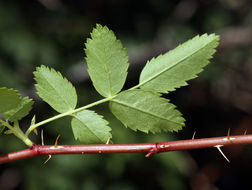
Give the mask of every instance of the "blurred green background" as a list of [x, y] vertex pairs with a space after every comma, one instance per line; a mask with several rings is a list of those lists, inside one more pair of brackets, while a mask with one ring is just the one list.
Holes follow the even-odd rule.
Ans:
[[[190, 81], [190, 85], [177, 90], [166, 97], [176, 104], [186, 119], [186, 128], [178, 133], [172, 134], [165, 134], [147, 135], [140, 132], [136, 133], [123, 127], [109, 112], [106, 105], [96, 106], [95, 110], [109, 120], [113, 131], [113, 143], [133, 143], [166, 141], [180, 139], [190, 139], [195, 130], [197, 138], [220, 136], [226, 135], [229, 127], [234, 135], [252, 132], [252, 2], [248, 0], [211, 0], [207, 1], [187, 0], [166, 1], [162, 0], [133, 1], [127, 0], [118, 1], [114, 0], [102, 1], [97, 0], [87, 1], [40, 0], [36, 1], [1, 1], [0, 2], [0, 86], [18, 89], [24, 96], [29, 96], [36, 100], [32, 113], [21, 122], [24, 129], [28, 126], [33, 115], [40, 121], [56, 114], [47, 104], [43, 103], [35, 93], [33, 75], [36, 66], [43, 64], [57, 69], [74, 84], [79, 96], [79, 105], [84, 105], [102, 98], [95, 92], [86, 70], [85, 55], [83, 50], [85, 40], [97, 22], [112, 29], [127, 49], [131, 64], [125, 89], [137, 84], [140, 72], [147, 60], [171, 49], [198, 34], [215, 32], [221, 36], [221, 43], [214, 58], [204, 72], [197, 79]], [[0, 166], [0, 190], [22, 189], [29, 190], [73, 189], [84, 190], [114, 190], [159, 189], [184, 190], [249, 189], [252, 167], [251, 163], [252, 155], [251, 146], [223, 147], [223, 150], [232, 163], [228, 164], [216, 149], [210, 149], [164, 153], [147, 159], [141, 154], [89, 155], [74, 155], [54, 156], [46, 165], [42, 164], [48, 157], [38, 157], [6, 164]], [[56, 137], [60, 134], [59, 144], [79, 144], [73, 137], [68, 117], [51, 123], [43, 127], [45, 144], [54, 144]], [[0, 135], [0, 153], [6, 153], [26, 148], [24, 144], [13, 136]], [[33, 141], [41, 143], [40, 137], [34, 136]]]

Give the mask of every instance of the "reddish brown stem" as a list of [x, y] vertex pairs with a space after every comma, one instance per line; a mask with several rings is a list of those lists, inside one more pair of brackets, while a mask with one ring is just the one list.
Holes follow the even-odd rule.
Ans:
[[146, 158], [157, 153], [181, 150], [198, 149], [203, 148], [218, 147], [232, 145], [248, 144], [252, 144], [252, 135], [241, 135], [239, 136], [230, 136], [210, 138], [184, 140], [165, 142], [152, 143], [130, 144], [112, 144], [90, 145], [60, 145], [54, 146], [34, 145], [28, 149], [23, 150], [6, 154], [0, 156], [0, 164], [22, 159], [43, 155], [68, 154], [92, 154], [115, 153], [147, 153]]

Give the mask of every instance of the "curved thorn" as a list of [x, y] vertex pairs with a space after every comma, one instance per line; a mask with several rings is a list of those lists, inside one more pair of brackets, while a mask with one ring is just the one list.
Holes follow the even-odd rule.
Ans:
[[43, 128], [41, 131], [41, 141], [42, 145], [44, 145], [44, 141], [43, 132]]
[[228, 130], [227, 136], [227, 140], [230, 140], [230, 127]]
[[53, 157], [50, 155], [49, 154], [47, 160], [42, 164], [44, 165]]
[[106, 142], [106, 144], [110, 144], [109, 143], [111, 139], [111, 136], [109, 136]]
[[245, 136], [247, 133], [247, 128], [244, 133]]
[[149, 152], [145, 155], [146, 158], [150, 157], [155, 154], [155, 153], [151, 151]]
[[192, 138], [193, 141], [195, 139], [196, 131], [194, 131]]
[[58, 135], [55, 141], [54, 147], [57, 148], [58, 144], [58, 142], [60, 135]]
[[228, 163], [230, 163], [229, 159], [228, 159], [222, 151], [220, 147], [224, 146], [222, 145], [218, 145], [216, 146], [215, 146], [218, 150]]

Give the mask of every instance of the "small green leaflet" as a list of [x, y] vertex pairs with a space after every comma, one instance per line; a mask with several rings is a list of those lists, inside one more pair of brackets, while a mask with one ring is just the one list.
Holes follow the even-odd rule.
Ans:
[[2, 134], [3, 130], [4, 132], [5, 126], [0, 123], [0, 134]]
[[77, 96], [76, 91], [72, 84], [58, 72], [43, 65], [41, 67], [37, 67], [35, 73], [34, 71], [35, 81], [36, 79], [37, 83], [35, 86], [38, 92], [37, 93], [39, 96], [53, 108], [60, 113], [62, 113], [73, 110], [75, 109], [77, 102]]
[[18, 93], [19, 92], [13, 89], [9, 89], [5, 87], [1, 87], [3, 88], [0, 88], [0, 113], [3, 113], [8, 111], [14, 108], [18, 105], [21, 100], [21, 95]]
[[32, 108], [32, 106], [34, 103], [34, 101], [33, 100], [28, 98], [29, 97], [26, 97], [22, 99], [18, 105], [18, 106], [13, 109], [9, 111], [4, 113], [4, 117], [6, 120], [13, 121], [13, 122], [21, 119], [27, 115], [28, 115]]
[[110, 103], [110, 108], [113, 114], [127, 127], [127, 126], [135, 131], [138, 130], [142, 131], [146, 133], [150, 132], [155, 133], [163, 131], [171, 131], [169, 132], [181, 130], [184, 125], [184, 120], [181, 113], [175, 109], [175, 105], [169, 103], [167, 99], [159, 97], [159, 94], [148, 91], [138, 90], [130, 90], [119, 93], [116, 98], [112, 99]]
[[[35, 125], [36, 121], [36, 116], [34, 115], [31, 121], [30, 127], [33, 127], [31, 126]], [[35, 129], [32, 131], [36, 134], [34, 135], [38, 135], [38, 133], [37, 129]]]
[[9, 129], [5, 131], [4, 130], [4, 134], [8, 135], [13, 134], [13, 131]]
[[122, 88], [124, 84], [126, 79], [128, 66], [129, 66], [127, 53], [125, 48], [123, 48], [121, 43], [116, 37], [113, 32], [106, 27], [100, 26], [102, 25], [97, 24], [93, 30], [91, 34], [92, 39], [87, 39], [87, 42], [85, 43], [86, 49], [85, 49], [87, 65], [88, 65], [88, 72], [95, 88], [102, 96], [106, 97], [110, 97], [117, 94]]
[[82, 143], [88, 144], [101, 143], [106, 143], [107, 140], [112, 136], [110, 132], [111, 128], [108, 126], [108, 122], [107, 121], [103, 119], [103, 117], [97, 114], [93, 111], [88, 110], [84, 110], [82, 111], [77, 113], [72, 120], [71, 125], [72, 123], [72, 128], [74, 135], [75, 139], [79, 139]]
[[218, 44], [219, 36], [213, 34], [209, 35], [205, 34], [201, 36], [197, 36], [163, 55], [161, 55], [148, 61], [146, 65], [142, 71], [140, 77], [140, 81], [138, 86], [142, 89], [164, 93], [168, 93], [169, 91], [173, 91], [177, 88], [187, 85], [187, 81], [198, 76], [196, 75], [201, 72], [205, 66], [209, 63], [208, 59], [212, 58], [212, 56], [215, 52], [215, 48], [216, 48]]

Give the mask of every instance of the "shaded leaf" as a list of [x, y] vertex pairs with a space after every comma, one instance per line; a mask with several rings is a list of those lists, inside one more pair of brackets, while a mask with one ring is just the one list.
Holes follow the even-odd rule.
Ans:
[[91, 34], [92, 39], [87, 39], [85, 52], [86, 54], [86, 59], [88, 67], [88, 72], [95, 88], [102, 96], [106, 97], [110, 97], [118, 93], [122, 88], [124, 84], [126, 79], [128, 66], [129, 66], [127, 53], [125, 48], [123, 48], [121, 43], [116, 37], [113, 32], [106, 27], [100, 26], [102, 25], [97, 24], [96, 28], [94, 28]]
[[22, 99], [18, 105], [18, 106], [13, 109], [9, 111], [4, 113], [4, 117], [6, 120], [15, 121], [19, 120], [26, 116], [27, 115], [28, 115], [32, 108], [32, 106], [34, 103], [34, 101], [33, 100], [28, 98], [29, 97], [26, 97]]
[[36, 79], [37, 83], [35, 86], [38, 91], [37, 94], [46, 102], [53, 108], [60, 113], [63, 113], [75, 109], [77, 102], [77, 96], [75, 88], [73, 87], [71, 83], [58, 72], [51, 68], [51, 69], [43, 65], [41, 67], [37, 67], [35, 73], [34, 71], [35, 81]]
[[84, 111], [79, 112], [75, 115], [71, 122], [74, 135], [75, 139], [79, 139], [82, 142], [86, 144], [99, 143], [106, 143], [107, 139], [112, 136], [110, 132], [111, 128], [108, 126], [108, 122], [107, 121], [103, 119], [103, 117], [97, 114], [93, 111], [88, 110], [84, 110]]
[[1, 87], [3, 88], [0, 88], [0, 113], [3, 113], [8, 111], [14, 108], [18, 105], [21, 100], [21, 95], [18, 93], [19, 92], [13, 89], [9, 89], [5, 87]]
[[187, 81], [198, 76], [196, 75], [201, 72], [205, 66], [209, 63], [208, 59], [212, 58], [212, 56], [215, 52], [218, 44], [219, 36], [213, 34], [209, 35], [205, 34], [201, 36], [197, 36], [174, 49], [164, 54], [159, 56], [148, 61], [146, 65], [142, 71], [140, 77], [140, 81], [138, 86], [143, 89], [154, 91], [162, 93], [166, 93], [170, 91], [174, 91], [176, 87], [177, 88], [187, 85]]
[[184, 120], [181, 113], [175, 109], [175, 105], [169, 103], [167, 99], [162, 98], [157, 94], [149, 91], [135, 90], [128, 90], [130, 91], [125, 91], [117, 95], [117, 97], [113, 99], [110, 103], [110, 108], [112, 112], [125, 126], [130, 128], [134, 130], [134, 131], [139, 130], [148, 133], [149, 131], [154, 133], [164, 131], [176, 131], [181, 130], [184, 125]]

